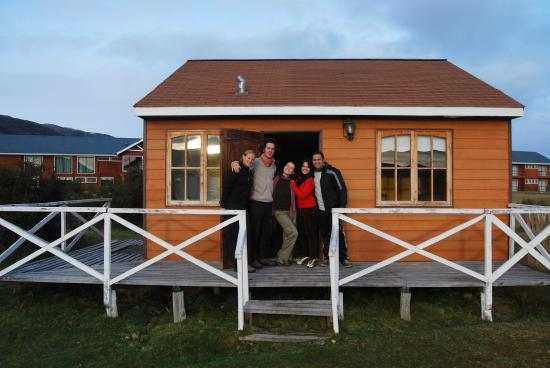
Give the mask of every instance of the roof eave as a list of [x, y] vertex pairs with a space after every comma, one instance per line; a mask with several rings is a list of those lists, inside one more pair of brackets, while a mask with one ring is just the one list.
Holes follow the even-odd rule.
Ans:
[[197, 106], [195, 107], [134, 107], [134, 114], [139, 117], [188, 116], [400, 116], [433, 117], [497, 117], [516, 118], [524, 115], [524, 107], [419, 107], [364, 106], [215, 106], [211, 107]]

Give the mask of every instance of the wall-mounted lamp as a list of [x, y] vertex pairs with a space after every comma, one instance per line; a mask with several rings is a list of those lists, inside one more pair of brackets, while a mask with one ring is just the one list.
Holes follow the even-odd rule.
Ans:
[[345, 118], [343, 121], [343, 133], [344, 137], [350, 141], [352, 141], [354, 138], [355, 133], [356, 129], [356, 125], [354, 121], [350, 118]]

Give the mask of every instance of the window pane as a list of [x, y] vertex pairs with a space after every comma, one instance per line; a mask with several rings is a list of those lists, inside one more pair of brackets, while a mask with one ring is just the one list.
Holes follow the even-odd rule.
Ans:
[[431, 167], [431, 158], [430, 156], [431, 152], [430, 141], [430, 136], [417, 136], [418, 168], [424, 167], [428, 168]]
[[207, 201], [214, 200], [220, 200], [220, 169], [207, 169]]
[[[186, 200], [200, 200], [200, 169], [187, 169], [187, 193]], [[191, 154], [188, 155], [191, 156]]]
[[386, 201], [391, 201], [395, 200], [395, 184], [394, 169], [382, 169], [381, 172], [381, 200]]
[[71, 158], [69, 157], [62, 156], [58, 156], [56, 157], [55, 158], [55, 172], [58, 173], [70, 173], [71, 171]]
[[411, 201], [411, 184], [410, 169], [402, 169], [397, 171], [397, 201]]
[[433, 181], [433, 190], [434, 192], [433, 197], [434, 201], [447, 201], [446, 193], [447, 195], [446, 180], [446, 174], [447, 170], [434, 170], [433, 173], [434, 176]]
[[426, 169], [422, 170], [418, 169], [418, 201], [431, 201], [432, 196], [431, 195], [431, 169]]
[[187, 167], [200, 167], [201, 143], [201, 136], [199, 135], [187, 136]]
[[78, 160], [78, 173], [92, 173], [95, 171], [94, 158], [95, 157], [79, 157]]
[[171, 187], [172, 197], [171, 195], [172, 200], [184, 200], [185, 187], [184, 174], [184, 170], [180, 169], [172, 169], [172, 178]]
[[172, 167], [185, 167], [185, 137], [177, 137], [172, 139], [171, 156], [172, 154]]
[[391, 137], [386, 137], [382, 139], [381, 146], [381, 163], [382, 167], [394, 167], [395, 139], [392, 135]]
[[25, 162], [35, 166], [41, 166], [43, 163], [43, 156], [25, 156]]
[[433, 150], [434, 164], [434, 168], [445, 168], [447, 167], [446, 162], [446, 139], [444, 138], [437, 137], [433, 137]]
[[220, 140], [219, 136], [208, 135], [207, 158], [207, 167], [219, 167], [220, 163]]
[[398, 135], [397, 138], [397, 167], [410, 167], [410, 158], [411, 154], [410, 149], [411, 146], [410, 141], [410, 135]]

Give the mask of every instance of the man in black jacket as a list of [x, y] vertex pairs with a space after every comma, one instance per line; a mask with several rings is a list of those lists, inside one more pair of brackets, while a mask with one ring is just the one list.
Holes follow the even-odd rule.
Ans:
[[[314, 168], [315, 194], [319, 210], [319, 228], [323, 243], [324, 262], [320, 265], [328, 265], [328, 255], [332, 225], [332, 214], [331, 210], [334, 208], [344, 208], [347, 204], [347, 189], [341, 173], [338, 169], [327, 164], [324, 160], [324, 155], [321, 151], [317, 151], [312, 156], [312, 161]], [[353, 267], [349, 261], [347, 250], [347, 243], [341, 222], [339, 224], [339, 260], [344, 267]]]

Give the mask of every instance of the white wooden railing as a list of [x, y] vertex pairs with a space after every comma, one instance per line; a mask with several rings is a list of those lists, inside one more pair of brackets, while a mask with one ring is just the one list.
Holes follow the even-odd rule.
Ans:
[[[339, 306], [339, 287], [340, 287], [413, 254], [418, 254], [477, 279], [484, 283], [484, 289], [482, 293], [482, 318], [488, 321], [492, 321], [492, 291], [493, 283], [509, 270], [525, 256], [530, 254], [550, 271], [550, 256], [540, 243], [550, 235], [550, 225], [546, 226], [539, 234], [535, 236], [521, 215], [526, 214], [550, 214], [550, 207], [512, 205], [510, 209], [417, 209], [395, 208], [340, 208], [332, 210], [332, 231], [329, 252], [329, 258], [333, 329], [335, 333], [339, 332], [338, 310]], [[467, 221], [421, 243], [414, 245], [348, 216], [355, 214], [395, 214], [456, 215], [465, 215], [476, 216]], [[343, 278], [339, 274], [339, 246], [338, 227], [340, 221], [348, 223], [399, 246], [404, 247], [404, 251]], [[484, 220], [484, 273], [479, 273], [460, 264], [427, 251], [426, 248], [464, 230]], [[493, 258], [492, 225], [494, 225], [510, 238], [509, 247], [509, 259], [493, 271]], [[531, 241], [527, 242], [516, 233], [515, 225], [518, 221]], [[499, 219], [496, 215], [510, 215], [510, 227]], [[521, 248], [518, 252], [514, 251], [516, 242]]]
[[[238, 288], [238, 327], [241, 331], [244, 327], [244, 304], [249, 298], [247, 265], [246, 218], [245, 210], [206, 210], [196, 209], [192, 210], [160, 209], [135, 209], [100, 207], [57, 207], [29, 205], [13, 205], [9, 206], [0, 206], [0, 213], [25, 212], [34, 212], [47, 214], [39, 223], [29, 230], [25, 230], [0, 216], [0, 225], [22, 237], [3, 253], [1, 262], [27, 240], [40, 248], [14, 263], [0, 270], [0, 277], [5, 275], [47, 252], [62, 259], [103, 283], [103, 299], [108, 315], [114, 315], [113, 295], [112, 286], [167, 257], [174, 254], [215, 275], [227, 281]], [[234, 215], [228, 219], [176, 245], [172, 244], [124, 219], [123, 214], [161, 215], [207, 215], [211, 216]], [[111, 273], [111, 226], [113, 221], [155, 243], [164, 248], [164, 252], [114, 277]], [[184, 251], [185, 248], [235, 222], [239, 222], [239, 231], [235, 254], [238, 269], [237, 278], [199, 259]], [[103, 238], [103, 272], [100, 272], [65, 253], [72, 247], [72, 243], [62, 250], [60, 246], [72, 238], [76, 239], [88, 229], [91, 229], [103, 221], [103, 231], [97, 230]], [[63, 219], [67, 213], [73, 214], [84, 223], [76, 228], [67, 232], [65, 221], [61, 221], [61, 234], [59, 238], [53, 241], [48, 241], [35, 234], [38, 229], [58, 215]], [[93, 217], [87, 221], [79, 214], [84, 213], [94, 213]]]

